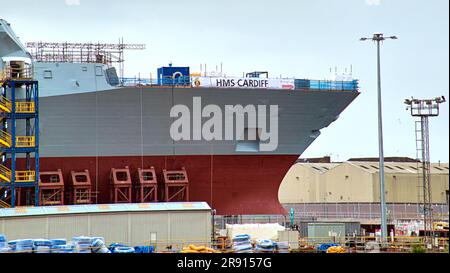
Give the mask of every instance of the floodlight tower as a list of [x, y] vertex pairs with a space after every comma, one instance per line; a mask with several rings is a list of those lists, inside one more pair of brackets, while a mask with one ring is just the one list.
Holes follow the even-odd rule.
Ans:
[[427, 245], [433, 245], [433, 240], [434, 236], [433, 227], [432, 196], [431, 185], [431, 177], [430, 173], [431, 169], [430, 162], [429, 139], [429, 117], [434, 117], [439, 115], [439, 105], [446, 101], [444, 96], [443, 96], [432, 99], [406, 99], [404, 103], [408, 105], [406, 110], [410, 109], [411, 115], [414, 117], [420, 117], [420, 120], [415, 121], [416, 146], [416, 156], [418, 160], [418, 164], [421, 164], [421, 168], [418, 168], [419, 187], [419, 201], [421, 198], [422, 204], [425, 241]]
[[376, 33], [370, 38], [364, 37], [360, 38], [360, 41], [364, 41], [371, 40], [377, 44], [377, 94], [378, 100], [377, 104], [378, 108], [378, 133], [379, 155], [379, 171], [380, 193], [381, 223], [381, 240], [383, 244], [387, 241], [387, 207], [385, 197], [385, 188], [384, 165], [384, 150], [383, 146], [382, 111], [381, 84], [381, 69], [380, 46], [383, 41], [388, 40], [394, 40], [398, 39], [397, 36], [385, 36], [381, 33]]

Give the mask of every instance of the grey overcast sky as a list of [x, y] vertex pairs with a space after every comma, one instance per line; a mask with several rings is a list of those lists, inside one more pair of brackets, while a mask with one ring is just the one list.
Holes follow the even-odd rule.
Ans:
[[[127, 51], [125, 67], [127, 76], [156, 74], [156, 69], [171, 62], [175, 65], [187, 65], [198, 71], [201, 63], [205, 63], [211, 68], [222, 63], [225, 74], [238, 76], [254, 70], [266, 70], [273, 76], [321, 79], [328, 78], [330, 67], [337, 67], [342, 71], [352, 65], [354, 77], [360, 80], [361, 94], [341, 115], [338, 120], [322, 131], [322, 135], [309, 147], [302, 157], [315, 157], [331, 155], [333, 160], [345, 160], [351, 157], [378, 156], [376, 97], [376, 46], [371, 42], [358, 42], [360, 36], [371, 36], [375, 31], [398, 36], [399, 40], [385, 42], [382, 48], [382, 73], [385, 156], [415, 156], [414, 120], [405, 109], [404, 99], [409, 97], [430, 98], [443, 95], [449, 98], [449, 0], [366, 0], [200, 0], [143, 1], [135, 0], [122, 1], [110, 0], [0, 0], [0, 17], [9, 21], [22, 42], [38, 41], [117, 42], [119, 37], [124, 37], [126, 43], [147, 43], [146, 51]], [[449, 102], [442, 106], [441, 116], [430, 121], [431, 161], [449, 162]]]

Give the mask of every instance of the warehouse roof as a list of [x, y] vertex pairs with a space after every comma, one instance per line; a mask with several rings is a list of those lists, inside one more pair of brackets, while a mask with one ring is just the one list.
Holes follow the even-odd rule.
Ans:
[[319, 173], [324, 173], [340, 165], [340, 163], [307, 163], [299, 162], [296, 164], [299, 164], [305, 167], [308, 167]]
[[25, 207], [10, 208], [0, 209], [0, 218], [5, 217], [35, 216], [42, 215], [77, 214], [84, 213], [100, 213], [123, 212], [138, 212], [161, 211], [193, 211], [212, 210], [206, 202], [171, 202], [169, 203], [144, 203], [122, 204], [106, 204], [84, 205], [51, 206]]
[[[417, 174], [421, 167], [421, 163], [418, 164], [413, 162], [385, 162], [385, 173], [396, 173], [413, 174]], [[353, 165], [362, 169], [368, 172], [374, 173], [379, 172], [379, 162], [365, 162], [349, 161], [346, 163]], [[449, 163], [431, 163], [431, 174], [449, 174]]]
[[[335, 163], [313, 163], [297, 162], [297, 164], [311, 169], [322, 174], [334, 168], [343, 164], [349, 164], [358, 168], [366, 172], [375, 173], [379, 172], [379, 163], [370, 161], [345, 161], [347, 162]], [[413, 162], [385, 162], [385, 173], [390, 173], [417, 174], [420, 169], [421, 171], [421, 163]], [[449, 163], [431, 163], [431, 174], [449, 174]]]

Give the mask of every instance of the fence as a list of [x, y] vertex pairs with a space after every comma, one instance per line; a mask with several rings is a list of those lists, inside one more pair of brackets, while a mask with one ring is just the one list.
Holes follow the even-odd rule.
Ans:
[[[300, 90], [308, 90], [315, 91], [313, 90], [334, 91], [350, 91], [357, 92], [359, 88], [358, 80], [344, 81], [334, 81], [316, 80], [296, 79], [292, 81], [294, 81], [295, 85], [295, 89]], [[137, 77], [131, 78], [121, 78], [121, 82], [123, 86], [180, 86], [191, 87], [192, 78], [188, 76], [181, 76], [176, 78], [170, 77], [165, 77], [160, 79], [144, 78]]]
[[[295, 219], [312, 218], [320, 218], [324, 219], [331, 218], [346, 218], [361, 219], [376, 220], [380, 219], [380, 205], [376, 203], [319, 203], [317, 204], [283, 204], [284, 208], [288, 211], [292, 208], [295, 210]], [[392, 222], [399, 219], [422, 219], [421, 205], [416, 203], [404, 203], [400, 204], [387, 204], [388, 220]], [[442, 220], [448, 219], [449, 213], [449, 208], [447, 204], [433, 204], [433, 212], [435, 220], [444, 219]]]

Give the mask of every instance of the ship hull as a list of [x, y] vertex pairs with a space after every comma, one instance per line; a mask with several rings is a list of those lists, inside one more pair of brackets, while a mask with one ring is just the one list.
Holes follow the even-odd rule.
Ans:
[[[99, 194], [92, 201], [99, 203], [110, 203], [110, 176], [111, 168], [121, 168], [128, 166], [132, 175], [137, 173], [137, 168], [155, 167], [159, 182], [162, 182], [162, 169], [175, 170], [184, 167], [188, 173], [189, 185], [189, 201], [206, 201], [220, 215], [261, 214], [284, 214], [285, 212], [278, 199], [278, 190], [281, 182], [290, 167], [298, 157], [298, 155], [193, 155], [189, 156], [140, 156], [76, 157], [48, 157], [40, 158], [41, 171], [50, 171], [62, 169], [66, 188], [70, 188], [70, 170], [89, 170], [93, 186], [93, 190]], [[163, 200], [163, 192], [158, 191], [158, 200]], [[66, 190], [65, 204], [69, 202], [69, 192]], [[135, 195], [133, 193], [133, 202], [138, 202]], [[23, 160], [18, 162], [19, 166], [24, 164]]]
[[[109, 90], [50, 96], [43, 95], [39, 100], [40, 130], [39, 135], [40, 171], [52, 171], [61, 169], [64, 175], [67, 195], [71, 171], [89, 170], [94, 189], [98, 194], [97, 203], [107, 203], [115, 201], [110, 197], [111, 188], [109, 179], [111, 168], [122, 168], [129, 166], [131, 175], [136, 181], [137, 168], [155, 167], [159, 182], [162, 182], [162, 169], [173, 170], [186, 169], [189, 181], [189, 195], [191, 201], [205, 201], [221, 215], [254, 214], [281, 214], [285, 212], [278, 200], [278, 189], [285, 175], [294, 162], [317, 137], [320, 129], [326, 127], [338, 118], [339, 114], [358, 96], [358, 92], [334, 91], [272, 90], [201, 88], [142, 87], [128, 87]], [[228, 105], [278, 105], [278, 113], [269, 113], [268, 117], [276, 114], [278, 121], [278, 147], [272, 151], [239, 151], [239, 140], [190, 140], [174, 141], [170, 134], [170, 128], [175, 119], [170, 116], [171, 109], [176, 105], [192, 106], [194, 98], [200, 98], [203, 106], [213, 104], [223, 109]], [[163, 197], [160, 191], [159, 200]]]

